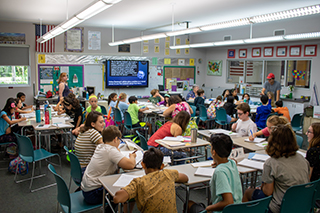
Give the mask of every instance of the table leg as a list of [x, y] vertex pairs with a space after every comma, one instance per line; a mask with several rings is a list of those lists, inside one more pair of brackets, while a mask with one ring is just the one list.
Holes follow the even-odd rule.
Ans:
[[35, 149], [37, 149], [38, 139], [38, 131], [37, 130], [33, 130], [35, 131]]
[[206, 189], [207, 199], [207, 206], [211, 205], [210, 204], [211, 196], [209, 182], [208, 185]]
[[171, 150], [171, 165], [174, 165], [174, 152], [175, 151]]
[[105, 200], [106, 194], [106, 190], [103, 186], [103, 203], [102, 201], [103, 206], [101, 207], [103, 207], [102, 212], [105, 213]]
[[189, 197], [190, 189], [188, 185], [186, 185], [186, 197], [184, 209], [184, 213], [187, 213], [188, 211], [188, 205]]

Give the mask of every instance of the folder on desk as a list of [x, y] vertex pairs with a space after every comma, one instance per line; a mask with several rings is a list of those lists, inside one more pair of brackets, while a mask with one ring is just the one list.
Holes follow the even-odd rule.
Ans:
[[186, 144], [181, 142], [169, 141], [164, 141], [162, 142], [171, 147], [181, 146], [185, 146]]
[[260, 154], [254, 153], [250, 153], [248, 157], [248, 159], [256, 160], [257, 161], [261, 161], [265, 162], [266, 160], [270, 158], [270, 156], [266, 154]]
[[196, 170], [194, 175], [199, 176], [212, 177], [213, 173], [214, 175], [215, 168], [208, 168], [198, 167], [198, 169]]
[[256, 169], [263, 170], [263, 168], [264, 162], [257, 161], [253, 160], [245, 159], [243, 160], [237, 164], [243, 166], [244, 166]]

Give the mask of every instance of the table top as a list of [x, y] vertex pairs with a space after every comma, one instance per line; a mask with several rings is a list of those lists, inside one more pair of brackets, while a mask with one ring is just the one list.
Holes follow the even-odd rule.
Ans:
[[210, 143], [209, 142], [199, 138], [197, 138], [197, 142], [196, 143], [186, 142], [186, 145], [182, 146], [173, 146], [173, 147], [166, 144], [165, 141], [161, 140], [155, 140], [155, 142], [164, 147], [170, 150], [175, 150], [187, 148], [198, 147], [210, 145]]

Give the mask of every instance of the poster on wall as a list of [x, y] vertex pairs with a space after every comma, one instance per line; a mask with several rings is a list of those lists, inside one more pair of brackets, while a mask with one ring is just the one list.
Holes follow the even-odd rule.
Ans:
[[88, 49], [91, 50], [101, 50], [101, 32], [97, 31], [88, 31]]
[[260, 47], [258, 48], [252, 48], [252, 57], [261, 57], [261, 48]]
[[239, 58], [247, 58], [247, 49], [239, 49]]
[[296, 45], [298, 46], [290, 46], [289, 56], [292, 57], [300, 57], [301, 55], [301, 45]]
[[228, 49], [228, 58], [235, 58], [235, 49]]
[[286, 57], [287, 55], [287, 47], [285, 46], [279, 46], [278, 48], [277, 46], [276, 52], [276, 56], [279, 57]]
[[222, 76], [222, 60], [210, 60], [209, 62], [208, 60], [207, 71], [207, 75], [218, 76]]
[[273, 47], [264, 47], [264, 57], [273, 57]]
[[23, 33], [10, 33], [0, 32], [0, 44], [25, 44], [25, 34]]
[[84, 33], [84, 28], [82, 27], [75, 27], [71, 29], [70, 29], [64, 33], [64, 51], [67, 52], [83, 52], [84, 48], [83, 49], [84, 40], [83, 31]]
[[305, 45], [304, 56], [317, 56], [317, 45]]

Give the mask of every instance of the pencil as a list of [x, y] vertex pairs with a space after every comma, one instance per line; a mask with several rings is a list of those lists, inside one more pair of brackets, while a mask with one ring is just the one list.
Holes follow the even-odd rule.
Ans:
[[136, 153], [138, 150], [137, 148], [132, 154]]

